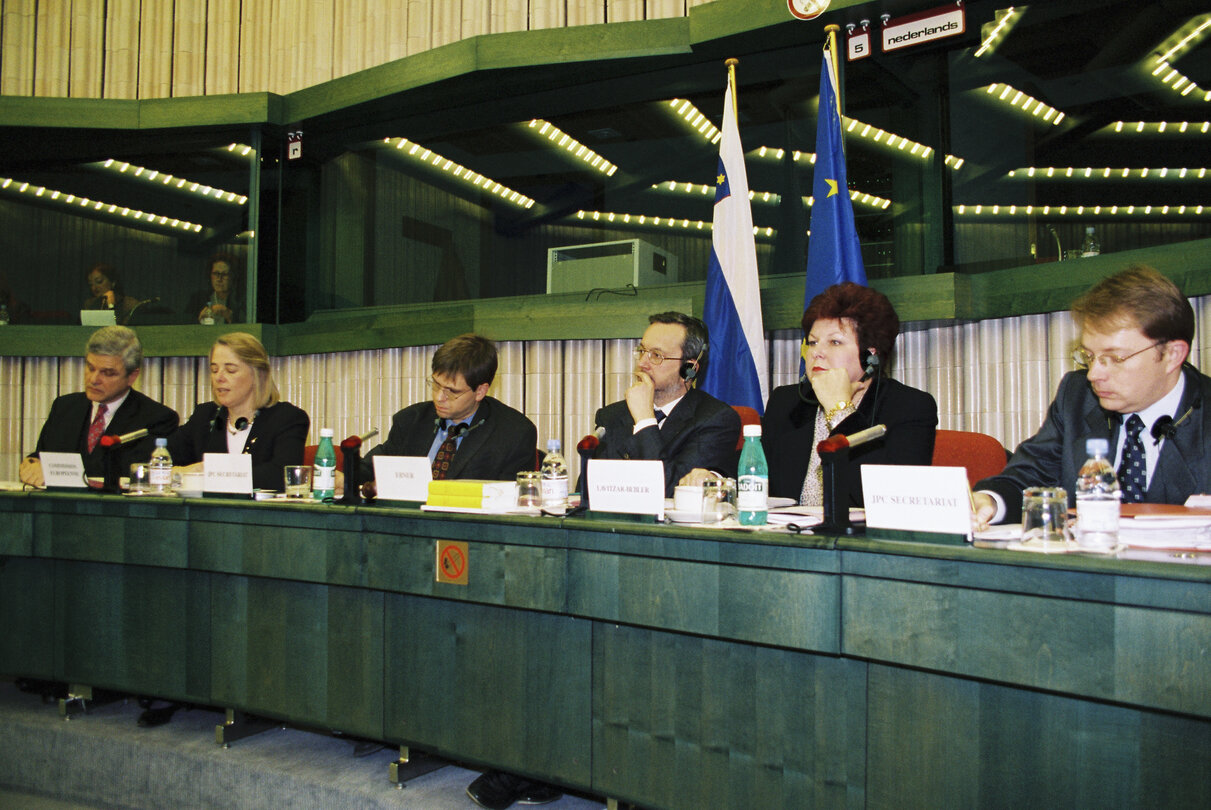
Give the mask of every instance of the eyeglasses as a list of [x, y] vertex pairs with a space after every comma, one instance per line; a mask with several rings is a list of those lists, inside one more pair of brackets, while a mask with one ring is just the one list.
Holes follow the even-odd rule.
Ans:
[[455, 399], [469, 393], [472, 389], [468, 388], [462, 390], [458, 390], [442, 384], [438, 382], [435, 378], [430, 377], [430, 385], [432, 393], [435, 397], [442, 397], [450, 399]]
[[635, 357], [637, 362], [642, 362], [645, 356], [648, 358], [652, 366], [659, 366], [666, 360], [680, 360], [684, 357], [668, 357], [658, 350], [654, 349], [649, 349], [639, 344], [633, 351]]
[[1083, 347], [1076, 348], [1072, 354], [1072, 358], [1077, 365], [1088, 367], [1097, 364], [1103, 367], [1117, 368], [1128, 360], [1153, 348], [1164, 345], [1167, 341], [1161, 340], [1125, 356], [1121, 356], [1107, 353], [1096, 355]]
[[224, 271], [212, 271], [211, 276], [214, 278], [227, 278], [231, 276], [230, 272]]

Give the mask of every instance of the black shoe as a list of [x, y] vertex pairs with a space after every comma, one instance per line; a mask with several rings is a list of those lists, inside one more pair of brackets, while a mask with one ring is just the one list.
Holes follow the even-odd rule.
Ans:
[[155, 727], [164, 725], [170, 722], [174, 713], [181, 708], [181, 704], [171, 703], [166, 706], [155, 708], [145, 708], [138, 718], [137, 725], [141, 727]]
[[553, 802], [563, 797], [563, 793], [554, 786], [540, 782], [529, 782], [516, 803], [523, 805], [540, 805]]
[[478, 805], [486, 810], [505, 810], [521, 798], [528, 787], [533, 784], [522, 778], [504, 772], [488, 770], [474, 780], [466, 789], [467, 795]]

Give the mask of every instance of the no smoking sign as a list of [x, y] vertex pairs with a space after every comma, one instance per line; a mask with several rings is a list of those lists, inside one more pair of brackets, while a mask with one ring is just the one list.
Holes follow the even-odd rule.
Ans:
[[468, 547], [466, 542], [462, 541], [438, 540], [436, 544], [436, 560], [435, 569], [437, 582], [461, 585], [468, 585]]

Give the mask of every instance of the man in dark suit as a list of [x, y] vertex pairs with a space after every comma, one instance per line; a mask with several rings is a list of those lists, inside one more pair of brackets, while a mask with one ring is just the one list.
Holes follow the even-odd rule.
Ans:
[[[180, 418], [174, 411], [131, 388], [141, 372], [142, 348], [135, 331], [123, 326], [103, 327], [93, 333], [86, 346], [84, 391], [60, 396], [53, 402], [50, 413], [41, 431], [36, 448], [20, 465], [19, 475], [22, 482], [36, 486], [44, 486], [43, 472], [37, 454], [43, 451], [80, 453], [83, 457], [85, 473], [92, 478], [104, 476], [105, 453], [116, 453], [118, 470], [128, 470], [130, 464], [148, 460], [154, 447], [154, 438], [168, 436], [177, 426]], [[99, 441], [102, 434], [121, 435], [145, 428], [150, 432], [148, 436], [115, 449], [106, 450]]]
[[1081, 369], [1065, 375], [1039, 432], [1019, 446], [1002, 473], [977, 483], [975, 497], [977, 525], [1020, 519], [1024, 487], [1065, 487], [1073, 504], [1077, 475], [1086, 458], [1086, 439], [1107, 438], [1119, 477], [1124, 502], [1183, 503], [1191, 494], [1208, 492], [1211, 487], [1211, 410], [1204, 406], [1211, 393], [1211, 380], [1186, 362], [1194, 332], [1194, 312], [1176, 285], [1151, 268], [1135, 266], [1099, 282], [1073, 304], [1072, 313], [1081, 329], [1080, 345], [1072, 355]]
[[667, 497], [671, 497], [680, 480], [696, 468], [735, 475], [736, 449], [742, 424], [734, 408], [693, 386], [708, 361], [709, 337], [705, 324], [698, 319], [675, 311], [652, 315], [638, 347], [633, 382], [622, 401], [605, 406], [596, 413], [595, 424], [606, 429], [595, 458], [663, 460]]
[[[535, 469], [537, 438], [536, 428], [526, 416], [487, 394], [496, 372], [498, 362], [495, 344], [480, 335], [467, 334], [452, 339], [439, 347], [432, 359], [431, 400], [412, 405], [396, 413], [386, 440], [369, 452], [363, 461], [362, 473], [369, 483], [367, 493], [373, 492], [373, 456], [378, 455], [405, 456], [427, 456], [434, 467], [434, 478], [504, 480], [513, 480], [519, 471]], [[451, 455], [441, 451], [449, 438]]]

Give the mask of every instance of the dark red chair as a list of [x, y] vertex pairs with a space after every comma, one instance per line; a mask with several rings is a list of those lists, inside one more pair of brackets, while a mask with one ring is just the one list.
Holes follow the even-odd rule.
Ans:
[[970, 485], [982, 479], [999, 473], [1006, 465], [1008, 457], [1004, 446], [995, 438], [989, 435], [976, 432], [938, 429], [936, 433], [932, 462], [933, 466], [946, 466], [965, 467]]
[[[741, 418], [742, 426], [753, 424], [761, 425], [761, 416], [755, 409], [747, 406], [732, 406]], [[742, 430], [736, 446], [737, 452], [742, 448], [744, 439]]]

